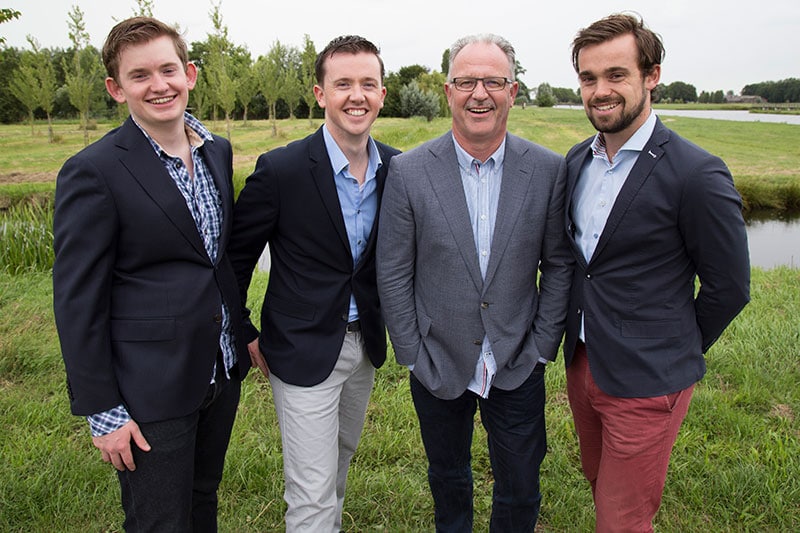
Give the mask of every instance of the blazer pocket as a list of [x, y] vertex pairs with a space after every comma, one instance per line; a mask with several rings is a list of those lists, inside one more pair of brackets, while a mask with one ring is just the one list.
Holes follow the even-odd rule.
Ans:
[[272, 311], [298, 319], [310, 321], [314, 319], [316, 310], [314, 306], [301, 302], [291, 301], [269, 294], [265, 301], [265, 307]]
[[621, 321], [620, 328], [622, 337], [637, 338], [668, 338], [681, 336], [681, 325], [679, 320], [659, 320], [657, 321]]
[[163, 319], [111, 319], [111, 340], [121, 342], [135, 342], [164, 341], [173, 340], [176, 335], [176, 326], [174, 318], [167, 318]]

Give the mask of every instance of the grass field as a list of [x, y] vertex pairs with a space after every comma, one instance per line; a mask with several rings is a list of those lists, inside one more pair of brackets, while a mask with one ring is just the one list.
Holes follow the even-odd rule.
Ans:
[[[799, 209], [800, 203], [800, 126], [784, 124], [737, 122], [664, 116], [664, 122], [675, 131], [724, 159], [732, 171], [735, 181], [749, 208]], [[0, 208], [29, 197], [32, 192], [53, 190], [56, 173], [66, 158], [83, 147], [83, 136], [75, 123], [56, 123], [55, 130], [60, 142], [47, 144], [46, 123], [36, 126], [36, 135], [32, 138], [29, 125], [0, 125]], [[510, 110], [509, 131], [564, 154], [575, 144], [594, 133], [582, 110], [530, 107], [523, 109], [517, 107]], [[269, 121], [249, 121], [247, 127], [238, 121], [233, 126], [234, 172], [239, 189], [252, 169], [259, 154], [311, 133], [322, 122], [316, 119], [311, 127], [307, 119], [278, 120], [278, 136], [272, 137]], [[440, 118], [430, 122], [420, 119], [379, 118], [372, 130], [375, 138], [405, 151], [449, 130], [450, 119]], [[111, 129], [112, 124], [101, 124], [89, 134], [93, 141]], [[206, 124], [215, 132], [225, 134], [224, 121]]]
[[[0, 211], [0, 304], [0, 491], [0, 532], [104, 532], [120, 530], [122, 520], [116, 476], [91, 445], [86, 421], [69, 414], [63, 366], [53, 321], [49, 248], [50, 236], [26, 229], [31, 222], [47, 230], [52, 221], [49, 203], [57, 171], [65, 159], [82, 147], [82, 135], [74, 124], [57, 123], [58, 144], [48, 144], [44, 124], [32, 139], [28, 126], [0, 126]], [[779, 268], [768, 271], [753, 269], [752, 301], [707, 355], [708, 374], [697, 386], [692, 405], [677, 442], [656, 527], [658, 532], [800, 532], [800, 277], [799, 269]], [[432, 507], [426, 480], [425, 459], [404, 369], [394, 363], [392, 355], [377, 375], [363, 438], [351, 470], [343, 527], [346, 532], [415, 532], [432, 530]], [[238, 533], [283, 531], [283, 504], [280, 440], [267, 381], [253, 372], [245, 383], [220, 495], [220, 531]], [[668, 126], [727, 160], [739, 187], [752, 204], [776, 208], [799, 207], [800, 127], [781, 124], [727, 122], [667, 117]], [[539, 530], [549, 532], [590, 532], [594, 526], [590, 489], [580, 473], [577, 444], [566, 399], [564, 372], [560, 360], [547, 370], [548, 403], [546, 408], [549, 451], [542, 468], [543, 502]], [[593, 132], [581, 110], [512, 109], [510, 131], [563, 153]], [[272, 138], [268, 122], [236, 123], [233, 136], [236, 181], [240, 188], [260, 153], [306, 135], [320, 124], [300, 119], [279, 122], [279, 136]], [[377, 139], [407, 150], [449, 129], [449, 120], [379, 119], [373, 131]], [[483, 430], [477, 419], [473, 453], [476, 531], [488, 531], [492, 482]], [[257, 313], [268, 276], [258, 273], [251, 287], [251, 306]], [[103, 123], [91, 133], [94, 140], [111, 128]], [[210, 125], [214, 131], [225, 131], [222, 122]]]
[[[753, 270], [752, 301], [708, 354], [708, 374], [697, 386], [693, 402], [675, 447], [661, 511], [655, 520], [658, 532], [787, 532], [800, 531], [800, 359], [797, 348], [800, 344], [800, 270], [781, 268], [768, 271]], [[0, 457], [0, 532], [101, 532], [119, 530], [122, 519], [114, 471], [91, 445], [86, 422], [70, 415], [63, 372], [51, 311], [50, 273], [0, 276]], [[344, 532], [405, 532], [432, 531], [432, 508], [426, 482], [425, 460], [404, 371], [391, 357], [378, 374], [362, 442], [352, 465], [345, 510]], [[246, 380], [221, 490], [220, 527], [223, 532], [282, 532], [283, 503], [280, 440], [267, 381], [253, 372]], [[553, 532], [591, 532], [594, 523], [590, 492], [580, 473], [577, 444], [566, 399], [564, 374], [560, 359], [547, 372], [548, 402], [546, 409], [549, 451], [542, 468], [543, 500], [539, 530]], [[483, 431], [477, 420], [473, 462], [475, 481], [476, 531], [487, 531], [492, 482]], [[257, 274], [250, 294], [255, 309], [266, 284], [266, 274]]]

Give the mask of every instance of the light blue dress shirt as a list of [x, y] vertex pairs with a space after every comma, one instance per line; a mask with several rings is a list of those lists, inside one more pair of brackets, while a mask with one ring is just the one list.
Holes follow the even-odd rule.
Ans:
[[[656, 115], [652, 112], [644, 124], [627, 140], [614, 157], [613, 162], [608, 159], [604, 137], [599, 132], [591, 145], [592, 157], [582, 168], [573, 195], [572, 216], [575, 226], [575, 240], [587, 262], [591, 259], [617, 197], [638, 157], [651, 136], [656, 124]], [[581, 326], [580, 338], [585, 341], [583, 322]]]
[[[323, 135], [332, 168], [340, 206], [345, 224], [354, 266], [358, 264], [366, 248], [377, 212], [378, 206], [377, 184], [375, 176], [382, 163], [377, 147], [370, 136], [367, 145], [369, 159], [364, 184], [359, 184], [356, 178], [350, 173], [348, 160], [328, 130], [326, 125], [323, 125]], [[349, 321], [357, 320], [359, 316], [354, 296], [351, 293], [349, 311]]]
[[[505, 150], [505, 139], [494, 153], [484, 162], [479, 161], [467, 153], [454, 138], [456, 153], [467, 205], [469, 213], [482, 276], [485, 277], [489, 261], [501, 187]], [[488, 337], [484, 336], [480, 354], [476, 362], [475, 372], [466, 389], [484, 398], [488, 397], [492, 382], [498, 370]]]

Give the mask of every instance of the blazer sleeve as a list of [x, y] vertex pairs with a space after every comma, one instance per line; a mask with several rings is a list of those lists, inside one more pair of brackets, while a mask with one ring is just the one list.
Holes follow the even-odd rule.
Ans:
[[386, 181], [379, 220], [376, 260], [378, 288], [382, 311], [391, 339], [397, 362], [407, 366], [415, 363], [421, 342], [421, 335], [417, 324], [414, 285], [416, 251], [415, 246], [415, 220], [399, 163], [400, 157], [394, 157], [391, 161]]
[[77, 415], [89, 415], [108, 410], [123, 403], [112, 364], [110, 311], [112, 278], [115, 260], [117, 226], [117, 212], [102, 175], [90, 158], [79, 154], [66, 162], [57, 176], [54, 221], [54, 244], [53, 289], [54, 311], [66, 372], [72, 412]]
[[566, 161], [560, 158], [548, 208], [546, 225], [540, 260], [539, 299], [538, 309], [533, 321], [533, 336], [540, 356], [551, 361], [555, 359], [563, 335], [569, 301], [569, 294], [575, 261], [570, 249], [566, 235], [564, 211], [565, 207]]
[[741, 210], [742, 203], [728, 168], [718, 157], [706, 154], [689, 172], [683, 206], [679, 215], [679, 224], [690, 256], [694, 262], [700, 282], [700, 287], [695, 302], [696, 317], [702, 336], [702, 351], [707, 351], [731, 321], [749, 301], [750, 266], [746, 232]]
[[235, 204], [232, 230], [228, 253], [239, 287], [244, 332], [248, 343], [258, 337], [258, 330], [249, 318], [251, 313], [247, 305], [247, 295], [255, 267], [276, 226], [279, 212], [279, 193], [278, 182], [268, 154], [262, 154], [257, 161], [254, 172], [248, 178]]

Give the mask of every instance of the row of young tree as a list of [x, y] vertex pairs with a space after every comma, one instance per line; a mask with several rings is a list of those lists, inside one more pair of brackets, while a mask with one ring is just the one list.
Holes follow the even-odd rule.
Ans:
[[[254, 59], [248, 49], [231, 41], [220, 10], [221, 3], [212, 1], [211, 18], [213, 30], [204, 41], [191, 42], [189, 55], [199, 69], [200, 75], [190, 101], [191, 111], [201, 119], [224, 119], [229, 138], [233, 118], [242, 118], [246, 125], [248, 118], [267, 119], [271, 121], [273, 135], [277, 134], [276, 119], [301, 116], [311, 119], [323, 116], [313, 96], [315, 47], [309, 36], [305, 34], [302, 49], [275, 41], [268, 53]], [[29, 51], [4, 46], [0, 51], [0, 122], [9, 123], [29, 119], [33, 133], [34, 118], [47, 119], [49, 138], [53, 142], [52, 119], [79, 116], [86, 144], [92, 117], [117, 117], [120, 121], [128, 114], [124, 106], [119, 106], [105, 92], [103, 82], [105, 75], [98, 50], [90, 45], [82, 10], [75, 4], [68, 14], [67, 26], [71, 46], [66, 49], [43, 49], [34, 37], [28, 35]], [[422, 116], [429, 120], [450, 113], [442, 87], [446, 80], [450, 52], [446, 49], [442, 56], [441, 71], [436, 71], [420, 65], [407, 66], [388, 73], [384, 81], [388, 93], [381, 116], [398, 117]], [[530, 103], [543, 107], [560, 104], [581, 105], [580, 91], [541, 84], [532, 91], [521, 80], [517, 103], [523, 105]], [[660, 84], [655, 92], [655, 101], [717, 103], [726, 101], [722, 91], [698, 93], [693, 85], [682, 82], [674, 82], [668, 85]], [[758, 95], [771, 102], [800, 102], [800, 79], [746, 85], [742, 95]], [[134, 15], [152, 15], [154, 0], [136, 0]], [[20, 17], [20, 12], [0, 8], [0, 22]], [[518, 80], [526, 70], [517, 62], [514, 72]]]

